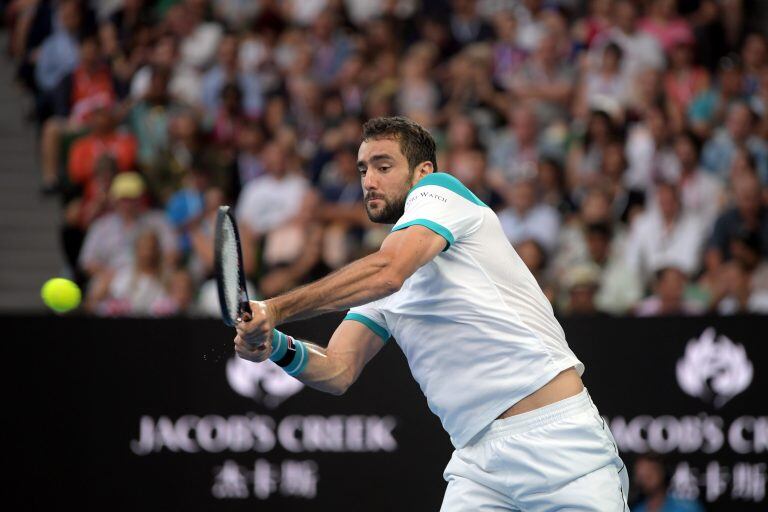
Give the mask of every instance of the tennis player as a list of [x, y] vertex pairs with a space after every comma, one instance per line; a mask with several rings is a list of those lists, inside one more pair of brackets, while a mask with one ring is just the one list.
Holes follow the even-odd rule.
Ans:
[[[253, 320], [238, 323], [234, 349], [243, 358], [257, 363], [270, 358], [290, 374], [315, 389], [340, 395], [355, 381], [366, 364], [392, 336], [401, 347], [429, 405], [451, 437], [455, 450], [443, 476], [448, 483], [441, 510], [445, 512], [506, 510], [523, 511], [571, 510], [604, 512], [625, 511], [628, 477], [612, 436], [580, 380], [585, 367], [570, 350], [549, 303], [532, 275], [503, 234], [497, 215], [454, 177], [437, 171], [435, 142], [425, 129], [402, 116], [371, 119], [365, 125], [357, 159], [367, 213], [373, 222], [395, 225], [379, 250], [313, 283], [267, 301], [253, 302]], [[280, 323], [351, 308], [325, 348], [295, 339], [275, 329]]]

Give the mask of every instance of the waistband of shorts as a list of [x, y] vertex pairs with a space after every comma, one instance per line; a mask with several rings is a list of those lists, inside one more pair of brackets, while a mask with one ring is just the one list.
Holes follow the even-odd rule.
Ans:
[[526, 432], [551, 423], [556, 422], [580, 413], [591, 411], [593, 407], [593, 403], [586, 387], [581, 392], [573, 396], [534, 410], [494, 421], [467, 444], [472, 445], [486, 442], [496, 438], [519, 434]]

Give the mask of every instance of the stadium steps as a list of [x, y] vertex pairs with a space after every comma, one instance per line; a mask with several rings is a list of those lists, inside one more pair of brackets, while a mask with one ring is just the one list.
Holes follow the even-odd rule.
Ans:
[[[39, 295], [40, 286], [47, 278], [63, 274], [65, 267], [59, 244], [59, 228], [61, 221], [61, 206], [56, 198], [44, 198], [39, 194], [40, 179], [35, 128], [25, 121], [25, 107], [31, 103], [13, 82], [14, 70], [12, 63], [3, 55], [0, 64], [0, 311], [40, 311], [44, 308]], [[0, 38], [0, 48], [6, 48], [6, 33], [1, 33]]]

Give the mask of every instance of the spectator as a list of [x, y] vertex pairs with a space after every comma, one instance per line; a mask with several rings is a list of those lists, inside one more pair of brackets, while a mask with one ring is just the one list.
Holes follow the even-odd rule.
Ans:
[[52, 93], [64, 78], [76, 68], [79, 60], [78, 39], [82, 21], [78, 0], [63, 0], [57, 9], [55, 19], [52, 23], [53, 31], [45, 40], [40, 47], [35, 68], [36, 85], [43, 95]]
[[241, 126], [238, 136], [237, 145], [237, 155], [235, 164], [237, 184], [237, 196], [244, 185], [264, 174], [264, 165], [262, 161], [261, 155], [266, 139], [266, 135], [262, 127], [258, 123], [250, 122]]
[[724, 205], [725, 201], [725, 194], [721, 182], [701, 167], [699, 158], [701, 150], [701, 144], [697, 136], [692, 131], [686, 131], [676, 136], [674, 146], [675, 156], [677, 160], [677, 168], [675, 173], [670, 172], [667, 178], [675, 181], [679, 184], [683, 209], [690, 212], [700, 218], [704, 224], [710, 226]]
[[191, 275], [187, 270], [181, 269], [177, 269], [171, 275], [168, 281], [166, 294], [164, 298], [153, 303], [153, 312], [159, 316], [184, 316], [193, 315], [197, 313], [194, 307], [195, 293], [195, 285]]
[[741, 57], [744, 64], [745, 92], [748, 96], [754, 95], [760, 87], [760, 76], [762, 72], [768, 68], [768, 42], [764, 34], [756, 33], [751, 33], [746, 36], [742, 46]]
[[182, 107], [171, 98], [168, 90], [171, 73], [169, 69], [156, 67], [152, 69], [149, 86], [143, 98], [138, 101], [131, 109], [128, 114], [127, 122], [137, 141], [137, 161], [144, 168], [152, 167], [168, 148], [169, 142], [169, 126], [172, 118]]
[[440, 101], [440, 92], [431, 74], [437, 54], [437, 49], [427, 43], [417, 43], [409, 49], [401, 65], [401, 82], [396, 101], [399, 112], [407, 116], [422, 112], [435, 114]]
[[659, 268], [655, 273], [654, 294], [640, 302], [635, 310], [635, 314], [640, 317], [679, 315], [696, 315], [702, 312], [700, 305], [696, 302], [685, 299], [686, 286], [688, 285], [688, 276], [682, 269], [673, 266]]
[[250, 121], [249, 117], [244, 109], [243, 96], [242, 90], [236, 83], [228, 83], [221, 90], [221, 104], [213, 122], [211, 129], [211, 140], [214, 144], [218, 145], [220, 150], [227, 155], [228, 159], [233, 159], [235, 148], [241, 128]]
[[741, 147], [746, 148], [755, 160], [760, 179], [764, 183], [768, 183], [768, 146], [765, 141], [754, 135], [754, 121], [753, 114], [745, 103], [734, 103], [729, 110], [724, 127], [716, 131], [711, 139], [705, 144], [702, 155], [702, 162], [705, 169], [726, 183], [728, 176], [728, 172], [737, 149]]
[[692, 274], [698, 270], [700, 265], [700, 253], [704, 239], [704, 228], [700, 220], [682, 208], [678, 187], [668, 183], [662, 183], [657, 186], [655, 203], [635, 220], [631, 228], [626, 253], [626, 259], [629, 266], [645, 283], [657, 269], [673, 266], [686, 274]]
[[202, 76], [202, 103], [209, 117], [216, 117], [220, 107], [223, 87], [227, 84], [236, 84], [243, 95], [243, 110], [249, 117], [258, 117], [264, 109], [264, 89], [260, 76], [253, 70], [242, 70], [240, 66], [239, 52], [241, 43], [235, 35], [228, 34], [222, 37], [219, 43], [217, 63]]
[[649, 15], [639, 22], [639, 26], [642, 31], [654, 37], [665, 52], [671, 51], [676, 45], [683, 44], [687, 44], [693, 41], [693, 33], [690, 24], [683, 18], [678, 15], [677, 10], [677, 0], [652, 0], [649, 9]]
[[672, 476], [668, 471], [662, 458], [654, 454], [645, 454], [637, 457], [634, 467], [634, 479], [642, 497], [640, 501], [632, 506], [632, 512], [650, 512], [654, 511], [673, 512], [705, 512], [702, 506], [696, 501], [678, 498], [670, 494], [669, 487]]
[[560, 225], [559, 217], [556, 210], [550, 206], [542, 203], [538, 199], [534, 181], [522, 179], [513, 184], [510, 189], [508, 207], [499, 213], [499, 218], [505, 234], [513, 245], [528, 239], [532, 239], [541, 244], [548, 253], [555, 249]]
[[548, 32], [540, 39], [535, 51], [532, 56], [523, 66], [513, 83], [512, 91], [520, 100], [532, 102], [540, 122], [547, 124], [567, 118], [568, 103], [571, 97], [575, 80], [575, 73], [572, 67], [561, 54], [562, 48], [558, 48], [556, 35]]
[[626, 314], [642, 297], [642, 285], [639, 278], [627, 265], [625, 258], [626, 237], [621, 234], [614, 235], [611, 225], [607, 223], [593, 223], [586, 226], [586, 243], [588, 256], [586, 260], [599, 272], [596, 292], [594, 299], [596, 309], [604, 313], [617, 314]]
[[492, 29], [477, 13], [477, 4], [476, 0], [452, 0], [452, 14], [449, 22], [452, 38], [460, 45], [465, 45], [490, 39], [492, 36]]
[[340, 22], [338, 15], [331, 9], [325, 9], [313, 20], [309, 44], [315, 49], [312, 65], [312, 76], [320, 84], [324, 85], [332, 83], [336, 78], [344, 61], [352, 51], [350, 42], [339, 26]]
[[[203, 196], [203, 214], [192, 217], [186, 224], [192, 251], [189, 257], [188, 267], [195, 281], [203, 281], [214, 272], [214, 248], [215, 226], [219, 207], [224, 205], [225, 197], [222, 190], [216, 187], [208, 187]], [[255, 257], [253, 251], [255, 245], [251, 231], [247, 229], [239, 229], [243, 258], [243, 266], [246, 275], [252, 275], [256, 266]]]
[[646, 112], [644, 118], [630, 128], [627, 139], [626, 150], [628, 162], [628, 169], [625, 177], [628, 188], [648, 192], [652, 187], [654, 182], [664, 178], [665, 170], [674, 169], [676, 163], [672, 148], [669, 121], [663, 107], [657, 105]]
[[81, 196], [72, 198], [66, 204], [64, 214], [64, 221], [61, 231], [61, 242], [68, 268], [76, 278], [78, 282], [85, 283], [86, 279], [78, 267], [78, 259], [88, 227], [97, 219], [108, 212], [110, 204], [109, 195], [110, 186], [117, 172], [117, 166], [115, 161], [110, 155], [103, 155], [97, 162], [92, 186], [85, 190]]
[[723, 276], [724, 291], [725, 295], [717, 304], [717, 312], [722, 315], [730, 315], [742, 313], [764, 314], [768, 313], [768, 289], [754, 289], [751, 280], [752, 275], [749, 269], [737, 261], [734, 261], [725, 265]]
[[761, 119], [757, 124], [756, 134], [764, 140], [768, 137], [768, 66], [766, 66], [760, 74], [760, 84], [758, 89], [752, 97], [750, 103], [751, 110]]
[[599, 270], [595, 267], [591, 265], [580, 265], [569, 270], [565, 277], [564, 283], [568, 294], [568, 299], [563, 310], [564, 314], [571, 317], [589, 317], [598, 315], [598, 311], [595, 303], [595, 297], [599, 283]]
[[[588, 4], [589, 15], [584, 20], [584, 44], [588, 47], [592, 45], [596, 38], [611, 28], [611, 0], [590, 0]], [[582, 29], [582, 27], [577, 28]]]
[[103, 62], [97, 39], [93, 37], [87, 37], [81, 40], [79, 48], [79, 63], [73, 72], [62, 78], [57, 88], [49, 94], [53, 115], [44, 122], [41, 135], [41, 161], [44, 191], [56, 191], [59, 187], [59, 162], [61, 150], [61, 139], [67, 134], [78, 134], [88, 127], [88, 122], [94, 110], [111, 106], [116, 98], [112, 76], [109, 67]]
[[237, 0], [214, 0], [212, 3], [214, 12], [218, 18], [225, 22], [225, 24], [235, 30], [244, 30], [255, 21], [262, 7], [260, 3]]
[[740, 233], [747, 232], [754, 232], [759, 239], [760, 252], [764, 257], [768, 255], [768, 209], [761, 202], [761, 195], [760, 184], [755, 175], [745, 174], [733, 179], [734, 206], [724, 211], [716, 220], [712, 234], [707, 244], [708, 258], [712, 258], [716, 265], [721, 262], [730, 260], [732, 256], [729, 241]]
[[[237, 205], [237, 217], [243, 230], [249, 230], [259, 240], [279, 228], [286, 226], [299, 217], [309, 193], [309, 182], [297, 172], [289, 168], [290, 162], [285, 151], [279, 144], [272, 142], [263, 150], [264, 175], [249, 182], [243, 189]], [[303, 241], [300, 237], [283, 248], [293, 254], [289, 256], [296, 256], [302, 249], [301, 245]]]
[[615, 223], [609, 194], [604, 189], [594, 188], [588, 190], [581, 203], [579, 212], [562, 228], [559, 239], [557, 254], [553, 261], [552, 273], [564, 292], [557, 299], [562, 309], [566, 309], [568, 302], [568, 276], [572, 268], [588, 266], [598, 271], [595, 300], [596, 308], [603, 312], [614, 314], [625, 314], [642, 296], [642, 285], [638, 275], [627, 265], [625, 254], [627, 237], [620, 223]]
[[662, 70], [664, 63], [664, 57], [662, 49], [657, 40], [645, 32], [638, 30], [637, 19], [637, 8], [631, 0], [617, 0], [613, 6], [613, 26], [595, 38], [591, 51], [591, 58], [596, 62], [600, 62], [602, 53], [607, 45], [612, 42], [618, 45], [623, 53], [623, 72], [629, 81], [633, 81], [642, 72], [647, 69]]
[[541, 155], [542, 145], [538, 139], [539, 125], [535, 111], [525, 103], [509, 110], [509, 128], [498, 131], [493, 140], [489, 149], [489, 160], [490, 166], [489, 181], [494, 190], [501, 195], [505, 195], [510, 183], [520, 179], [529, 179], [535, 176], [537, 163]]
[[132, 262], [117, 269], [109, 269], [101, 272], [94, 276], [94, 283], [89, 292], [86, 304], [87, 310], [101, 316], [155, 316], [162, 312], [168, 312], [164, 303], [169, 302], [168, 291], [164, 283], [162, 256], [158, 235], [152, 229], [137, 233], [133, 249]]
[[191, 225], [197, 222], [204, 212], [204, 195], [210, 184], [210, 180], [208, 174], [199, 162], [194, 162], [185, 178], [184, 187], [171, 196], [167, 203], [166, 212], [169, 220], [176, 230], [179, 237], [179, 248], [182, 256], [187, 256], [191, 249], [191, 243], [188, 231]]
[[603, 154], [608, 145], [619, 136], [618, 130], [609, 114], [599, 110], [593, 110], [589, 115], [583, 141], [574, 141], [568, 153], [567, 162], [567, 172], [569, 188], [577, 196], [583, 193], [585, 188], [595, 185], [598, 181], [603, 158]]
[[68, 173], [70, 182], [82, 188], [88, 194], [88, 190], [94, 186], [95, 167], [101, 157], [107, 155], [114, 159], [119, 171], [127, 171], [135, 168], [136, 150], [136, 140], [131, 134], [118, 129], [113, 105], [105, 105], [94, 110], [91, 116], [91, 122], [92, 130], [90, 134], [79, 139], [72, 145], [68, 161]]
[[357, 159], [357, 147], [348, 146], [337, 151], [333, 160], [324, 167], [319, 179], [318, 186], [321, 204], [318, 210], [319, 219], [326, 225], [323, 235], [323, 246], [322, 259], [324, 264], [333, 269], [338, 268], [350, 261], [362, 251], [362, 229], [369, 224], [363, 208], [363, 195], [356, 163]]
[[551, 302], [554, 300], [556, 291], [550, 277], [547, 272], [548, 262], [548, 258], [545, 250], [540, 243], [533, 239], [527, 239], [515, 244], [515, 250], [523, 262], [535, 278], [545, 295]]
[[599, 67], [583, 75], [580, 84], [580, 89], [577, 94], [574, 117], [584, 118], [589, 110], [604, 108], [615, 110], [626, 106], [629, 96], [629, 83], [626, 76], [621, 70], [621, 64], [624, 53], [618, 44], [610, 42], [603, 51]]
[[668, 68], [664, 75], [664, 91], [672, 120], [678, 130], [685, 125], [687, 111], [694, 99], [709, 88], [710, 79], [708, 72], [702, 67], [694, 65], [693, 41], [677, 43], [670, 51]]
[[717, 78], [714, 84], [704, 91], [700, 92], [690, 104], [687, 115], [689, 124], [695, 133], [703, 138], [709, 137], [714, 129], [725, 122], [727, 114], [733, 104], [745, 101], [744, 90], [744, 81], [742, 65], [738, 58], [733, 56], [724, 57], [719, 61]]
[[493, 77], [496, 85], [508, 91], [511, 87], [513, 78], [528, 57], [527, 52], [517, 43], [517, 30], [518, 26], [517, 19], [512, 11], [505, 10], [498, 13], [492, 19], [496, 36], [493, 43]]
[[187, 109], [175, 111], [168, 121], [168, 142], [165, 148], [160, 150], [152, 165], [145, 169], [146, 178], [152, 196], [161, 203], [166, 203], [171, 196], [182, 187], [186, 175], [193, 162], [197, 162], [199, 166], [205, 168], [210, 174], [211, 183], [221, 188], [228, 193], [232, 187], [234, 179], [228, 171], [224, 159], [213, 145], [204, 143], [198, 118], [193, 111]]
[[91, 225], [86, 235], [82, 250], [79, 256], [79, 265], [88, 277], [104, 272], [115, 270], [132, 263], [134, 243], [139, 234], [148, 228], [153, 230], [158, 234], [163, 264], [169, 268], [175, 264], [178, 253], [177, 240], [172, 228], [162, 212], [146, 209], [142, 204], [142, 198], [146, 192], [144, 182], [139, 174], [132, 172], [125, 172], [117, 175], [111, 184], [109, 194], [114, 206], [114, 212], [102, 216]]

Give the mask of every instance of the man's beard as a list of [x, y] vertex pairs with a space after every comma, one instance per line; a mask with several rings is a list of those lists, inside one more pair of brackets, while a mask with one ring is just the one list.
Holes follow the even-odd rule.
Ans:
[[[391, 201], [381, 194], [373, 193], [365, 194], [364, 203], [366, 211], [370, 220], [376, 223], [389, 224], [394, 224], [404, 213], [404, 209], [407, 192]], [[371, 211], [369, 204], [369, 199], [377, 199], [385, 204], [383, 207], [375, 212]]]

